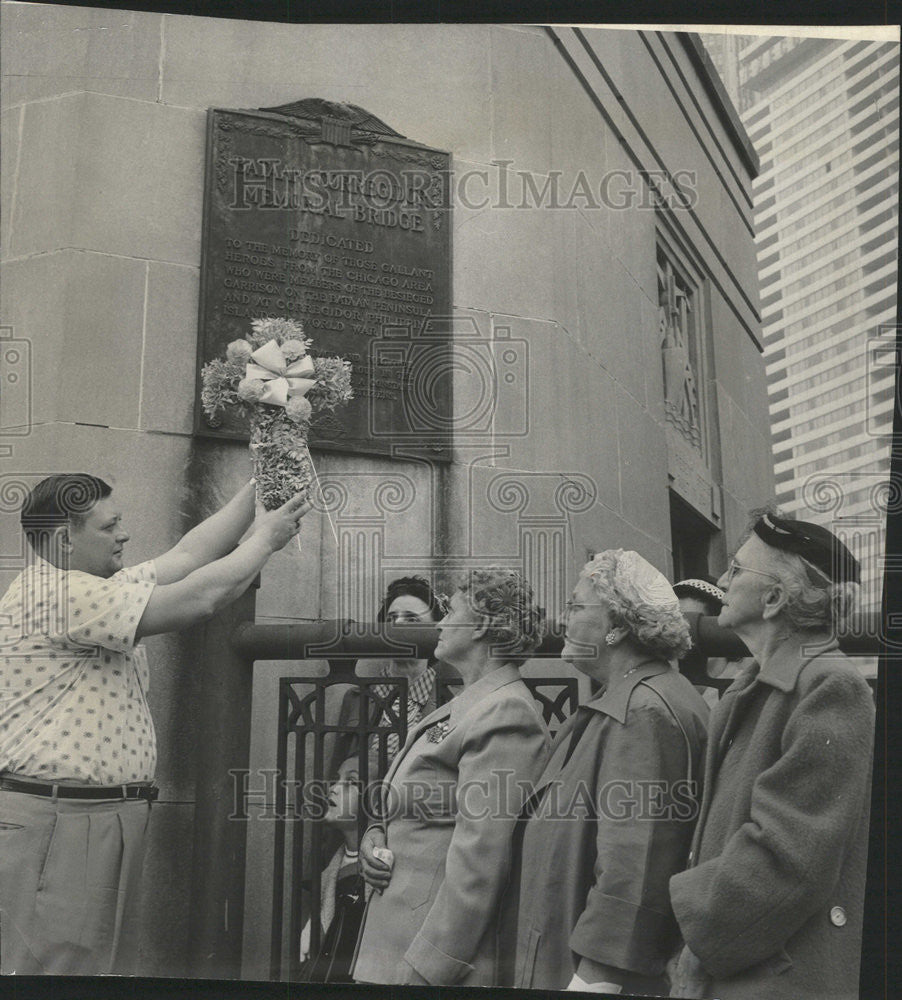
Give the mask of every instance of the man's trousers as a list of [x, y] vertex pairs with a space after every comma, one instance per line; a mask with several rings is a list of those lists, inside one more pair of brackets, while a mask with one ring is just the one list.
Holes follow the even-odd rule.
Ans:
[[132, 972], [136, 953], [134, 929], [137, 899], [150, 807], [148, 801], [59, 799], [0, 789], [0, 974], [30, 974], [95, 975]]

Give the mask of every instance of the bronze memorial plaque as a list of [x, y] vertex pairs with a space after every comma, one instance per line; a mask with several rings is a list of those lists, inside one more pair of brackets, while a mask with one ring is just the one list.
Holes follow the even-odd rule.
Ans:
[[[249, 334], [251, 319], [274, 316], [298, 319], [314, 342], [310, 354], [340, 355], [352, 362], [355, 399], [335, 415], [325, 414], [312, 422], [310, 444], [317, 448], [383, 455], [396, 454], [400, 446], [427, 446], [433, 457], [450, 460], [451, 374], [447, 361], [451, 282], [450, 154], [408, 140], [359, 107], [311, 99], [279, 107], [254, 111], [213, 109], [209, 110], [200, 303], [198, 371], [209, 360], [224, 355], [228, 342]], [[245, 437], [248, 429], [231, 414], [212, 424], [200, 409], [198, 388], [195, 424], [197, 433], [233, 438]]]

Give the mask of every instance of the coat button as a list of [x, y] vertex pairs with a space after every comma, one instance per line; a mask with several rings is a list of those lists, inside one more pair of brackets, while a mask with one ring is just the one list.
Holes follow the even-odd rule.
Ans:
[[840, 906], [834, 906], [830, 912], [830, 920], [833, 925], [837, 927], [843, 927], [847, 922], [847, 916], [845, 910]]

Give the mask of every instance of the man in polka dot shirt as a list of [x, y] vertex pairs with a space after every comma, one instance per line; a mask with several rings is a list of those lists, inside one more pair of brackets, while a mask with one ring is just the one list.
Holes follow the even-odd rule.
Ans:
[[130, 971], [134, 891], [140, 874], [156, 764], [155, 733], [147, 701], [149, 674], [141, 637], [185, 628], [212, 616], [240, 596], [269, 558], [295, 535], [309, 506], [298, 496], [279, 509], [260, 515], [244, 542], [238, 543], [254, 521], [253, 481], [164, 555], [125, 570], [122, 551], [128, 538], [109, 485], [92, 475], [72, 474], [49, 477], [34, 487], [23, 505], [21, 521], [33, 558], [0, 600], [0, 974], [99, 974]]

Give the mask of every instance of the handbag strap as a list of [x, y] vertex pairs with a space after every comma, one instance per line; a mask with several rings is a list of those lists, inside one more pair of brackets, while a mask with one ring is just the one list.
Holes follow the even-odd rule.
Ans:
[[692, 745], [685, 728], [677, 713], [664, 694], [653, 685], [647, 682], [651, 679], [647, 678], [640, 681], [656, 693], [676, 723], [682, 735], [686, 749], [687, 759], [687, 780], [691, 785], [693, 782], [693, 772], [694, 774], [693, 762]]

